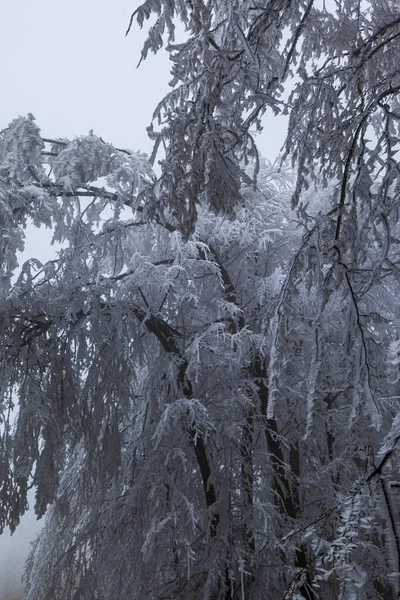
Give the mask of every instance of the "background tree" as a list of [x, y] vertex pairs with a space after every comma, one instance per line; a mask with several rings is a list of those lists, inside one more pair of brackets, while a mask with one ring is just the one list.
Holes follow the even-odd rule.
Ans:
[[[175, 88], [156, 110], [162, 131], [149, 130], [158, 147], [164, 146], [161, 176], [156, 178], [145, 155], [115, 149], [93, 135], [71, 141], [42, 139], [32, 117], [16, 119], [0, 139], [2, 289], [1, 354], [3, 405], [1, 460], [1, 524], [15, 527], [26, 506], [27, 488], [36, 485], [36, 510], [40, 516], [49, 508], [44, 532], [35, 545], [27, 570], [28, 598], [256, 598], [397, 598], [400, 549], [396, 511], [398, 421], [398, 211], [397, 207], [398, 77], [393, 43], [400, 21], [395, 3], [336, 2], [334, 9], [311, 2], [167, 3], [151, 0], [135, 11], [140, 24], [154, 11], [159, 14], [142, 54], [160, 47], [165, 29], [172, 43], [174, 16], [187, 26], [188, 40], [171, 47]], [[259, 159], [251, 132], [267, 108], [290, 111], [287, 151], [298, 165], [297, 183], [285, 171], [279, 175]], [[15, 282], [16, 256], [27, 220], [54, 227], [54, 237], [64, 245], [57, 259], [44, 265], [28, 260]], [[297, 83], [288, 102], [282, 85], [291, 74]], [[14, 429], [10, 423], [17, 393], [19, 415]]]

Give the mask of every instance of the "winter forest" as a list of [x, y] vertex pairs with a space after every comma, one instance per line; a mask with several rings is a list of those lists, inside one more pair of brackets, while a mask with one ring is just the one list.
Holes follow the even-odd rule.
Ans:
[[[35, 511], [45, 525], [32, 547], [25, 574], [26, 600], [393, 600], [400, 597], [400, 4], [395, 0], [147, 0], [133, 12], [127, 35], [142, 27], [148, 31], [139, 66], [145, 70], [147, 54], [166, 48], [171, 62], [171, 92], [160, 100], [147, 131], [155, 145], [152, 155], [114, 147], [95, 132], [72, 140], [47, 138], [31, 114], [14, 119], [0, 135], [0, 496], [0, 529], [15, 529], [28, 506], [28, 490], [35, 490]], [[272, 165], [257, 152], [257, 135], [267, 114], [288, 115], [287, 139], [279, 160]], [[60, 249], [55, 259], [42, 264], [35, 257], [18, 265], [27, 227], [49, 227]], [[174, 39], [176, 25], [185, 33]]]

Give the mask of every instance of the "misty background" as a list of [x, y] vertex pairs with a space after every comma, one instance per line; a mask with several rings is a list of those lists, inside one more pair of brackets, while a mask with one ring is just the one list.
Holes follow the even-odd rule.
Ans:
[[[145, 34], [134, 24], [128, 37], [124, 37], [131, 14], [140, 3], [121, 0], [71, 0], [67, 3], [60, 3], [53, 0], [15, 0], [0, 3], [0, 55], [2, 59], [2, 93], [0, 97], [0, 131], [14, 118], [31, 112], [46, 138], [64, 137], [68, 138], [89, 133], [91, 129], [105, 140], [119, 147], [151, 153], [152, 143], [147, 137], [146, 126], [150, 124], [152, 113], [158, 102], [168, 90], [169, 72], [168, 59], [165, 52], [150, 57], [136, 70]], [[23, 568], [30, 544], [40, 529], [40, 524], [31, 509], [22, 519], [19, 527], [12, 537], [7, 530], [0, 537], [0, 597], [9, 590], [20, 585]], [[258, 138], [259, 149], [266, 158], [274, 161], [285, 138], [286, 123], [285, 118], [266, 116], [264, 132]], [[32, 228], [27, 233], [25, 250], [20, 257], [20, 264], [33, 256], [44, 262], [53, 256], [56, 250], [50, 246], [51, 232]], [[31, 494], [30, 506], [34, 505], [34, 495]]]

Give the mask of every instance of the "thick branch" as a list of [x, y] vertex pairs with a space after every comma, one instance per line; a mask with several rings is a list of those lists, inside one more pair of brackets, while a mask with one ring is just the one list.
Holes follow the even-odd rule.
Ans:
[[[295, 501], [297, 494], [293, 489], [294, 483], [288, 480], [287, 472], [289, 468], [285, 461], [281, 446], [279, 442], [279, 435], [276, 420], [267, 418], [269, 395], [267, 379], [267, 375], [259, 355], [253, 362], [253, 375], [258, 388], [258, 393], [261, 406], [261, 414], [265, 421], [265, 425], [264, 430], [268, 448], [271, 458], [271, 463], [274, 474], [275, 497], [277, 502], [277, 508], [283, 515], [295, 520], [298, 515], [298, 507]], [[315, 600], [315, 596], [312, 589], [312, 580], [309, 571], [309, 567], [304, 547], [301, 543], [296, 549], [296, 564], [305, 576], [305, 581], [301, 585], [299, 591], [306, 600]]]
[[[193, 389], [190, 380], [187, 379], [186, 374], [188, 364], [181, 351], [177, 341], [183, 335], [161, 318], [151, 314], [150, 315], [138, 307], [134, 306], [132, 308], [135, 315], [141, 323], [144, 323], [149, 331], [154, 334], [165, 351], [178, 357], [180, 362], [177, 379], [179, 387], [182, 391], [185, 397], [189, 399], [193, 399]], [[203, 438], [195, 429], [190, 426], [189, 431], [191, 442], [194, 447], [196, 457], [202, 480], [207, 508], [211, 509], [217, 500], [216, 491], [211, 478], [211, 468]], [[212, 515], [210, 529], [211, 535], [213, 538], [216, 534], [219, 521], [219, 516], [217, 512]]]

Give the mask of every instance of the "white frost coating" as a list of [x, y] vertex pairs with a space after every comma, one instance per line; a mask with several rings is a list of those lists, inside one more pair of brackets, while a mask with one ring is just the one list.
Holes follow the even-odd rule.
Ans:
[[400, 376], [400, 338], [399, 340], [395, 340], [390, 343], [388, 348], [387, 357], [388, 370], [393, 384], [398, 383]]
[[141, 549], [141, 551], [145, 557], [148, 553], [151, 547], [154, 543], [155, 538], [170, 521], [171, 519], [170, 517], [166, 517], [166, 518], [159, 522], [153, 522], [149, 530], [146, 535], [144, 543]]
[[369, 414], [373, 427], [378, 431], [380, 430], [382, 422], [382, 417], [378, 407], [375, 399], [371, 390], [369, 379], [367, 374], [365, 374], [364, 385], [364, 395], [366, 403], [367, 413]]
[[244, 576], [250, 574], [245, 569], [245, 560], [241, 556], [238, 561], [241, 585], [241, 600], [245, 600], [245, 591]]
[[318, 327], [314, 324], [313, 337], [312, 354], [311, 361], [307, 378], [307, 417], [306, 432], [303, 439], [306, 439], [310, 435], [314, 418], [314, 404], [317, 380], [319, 371], [319, 365], [318, 356], [319, 352], [318, 331]]
[[269, 396], [267, 410], [267, 418], [271, 420], [274, 416], [275, 402], [278, 383], [279, 372], [279, 368], [277, 364], [278, 354], [278, 334], [279, 316], [277, 312], [271, 321], [270, 328], [272, 341], [268, 366]]
[[377, 455], [379, 460], [383, 458], [396, 447], [400, 439], [400, 411], [399, 411], [393, 421], [389, 433], [385, 437]]

